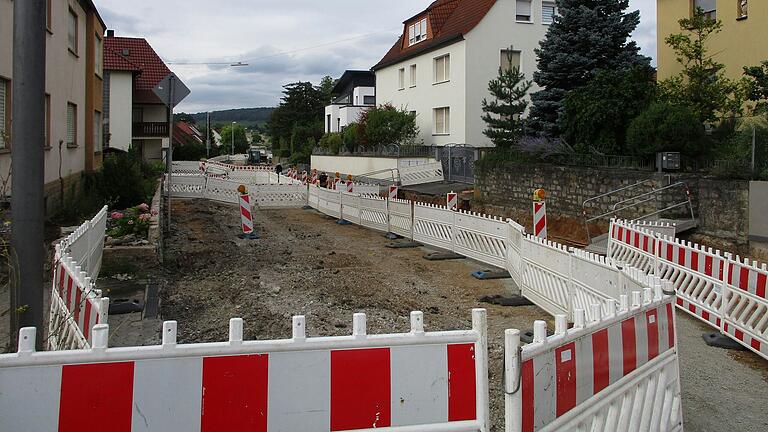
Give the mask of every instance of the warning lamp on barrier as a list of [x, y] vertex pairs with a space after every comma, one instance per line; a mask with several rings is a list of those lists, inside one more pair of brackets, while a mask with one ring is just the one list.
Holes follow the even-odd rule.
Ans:
[[543, 189], [536, 189], [534, 192], [533, 196], [533, 200], [536, 201], [544, 201], [546, 197], [546, 191]]

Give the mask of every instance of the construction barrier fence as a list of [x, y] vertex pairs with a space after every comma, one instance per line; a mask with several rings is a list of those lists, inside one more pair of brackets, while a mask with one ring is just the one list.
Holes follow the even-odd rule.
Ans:
[[688, 242], [660, 234], [654, 223], [613, 220], [611, 224], [608, 248], [608, 254], [617, 260], [639, 268], [648, 273], [670, 281], [677, 295], [676, 303], [679, 308], [715, 328], [764, 358], [768, 359], [768, 267], [762, 264]]
[[631, 305], [626, 295], [621, 295], [618, 310], [613, 302], [606, 303], [607, 312], [587, 321], [583, 310], [577, 310], [574, 326], [568, 330], [565, 315], [557, 315], [554, 335], [547, 337], [546, 322], [538, 320], [534, 325], [534, 341], [530, 344], [521, 346], [519, 330], [507, 330], [505, 334], [505, 412], [507, 432], [590, 431], [681, 431], [683, 427], [678, 357], [675, 335], [674, 297], [662, 296], [661, 284], [656, 283], [655, 287], [633, 292]]
[[0, 391], [0, 415], [4, 430], [67, 431], [96, 430], [125, 431], [319, 431], [379, 430], [392, 431], [489, 431], [486, 312], [481, 308], [472, 311], [472, 329], [425, 333], [422, 312], [411, 312], [411, 331], [403, 334], [367, 335], [365, 314], [354, 314], [351, 336], [306, 338], [304, 316], [294, 316], [292, 339], [268, 341], [243, 341], [243, 319], [230, 319], [229, 342], [198, 344], [176, 344], [176, 322], [164, 322], [161, 346], [107, 348], [109, 325], [97, 325], [94, 329], [94, 345], [88, 350], [57, 352], [34, 352], [35, 328], [22, 329], [18, 353], [0, 355], [0, 388], [14, 391]]

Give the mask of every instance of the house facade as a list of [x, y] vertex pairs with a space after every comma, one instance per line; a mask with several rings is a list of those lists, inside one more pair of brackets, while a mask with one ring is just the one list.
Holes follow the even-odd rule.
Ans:
[[[45, 114], [44, 162], [45, 205], [48, 215], [61, 206], [65, 197], [71, 197], [79, 191], [84, 173], [98, 169], [101, 165], [103, 138], [103, 37], [106, 26], [92, 0], [48, 0], [46, 14], [46, 87]], [[0, 179], [0, 192], [8, 196], [11, 192], [11, 155], [14, 143], [11, 136], [12, 114], [11, 98], [13, 78], [13, 0], [0, 0]]]
[[331, 104], [325, 108], [325, 133], [342, 132], [349, 124], [357, 122], [360, 114], [376, 105], [376, 90], [375, 85], [376, 75], [370, 71], [359, 71], [347, 70], [337, 81], [332, 91], [336, 96]]
[[152, 91], [171, 71], [145, 39], [139, 38], [117, 37], [110, 29], [105, 40], [104, 58], [106, 82], [104, 93], [106, 110], [106, 147], [127, 151], [134, 148], [147, 161], [162, 161], [169, 142], [169, 109]]
[[[483, 132], [485, 125], [482, 119], [482, 100], [491, 97], [488, 87], [489, 81], [497, 77], [499, 68], [519, 67], [529, 80], [536, 70], [535, 50], [543, 38], [556, 12], [554, 1], [540, 0], [436, 0], [427, 9], [404, 21], [402, 34], [390, 50], [373, 69], [376, 75], [376, 93], [378, 104], [390, 103], [415, 114], [421, 140], [426, 145], [466, 144], [477, 147], [493, 146]], [[539, 90], [534, 83], [531, 92]]]
[[682, 70], [682, 65], [677, 62], [675, 53], [665, 42], [665, 38], [671, 34], [681, 32], [678, 20], [692, 16], [696, 7], [702, 8], [710, 17], [721, 21], [723, 26], [721, 32], [712, 36], [708, 44], [709, 52], [714, 55], [715, 60], [725, 65], [725, 75], [732, 79], [740, 79], [743, 75], [743, 67], [756, 66], [768, 59], [768, 46], [765, 42], [768, 37], [768, 2], [756, 0], [657, 0], [657, 51], [658, 79], [666, 79], [676, 75]]

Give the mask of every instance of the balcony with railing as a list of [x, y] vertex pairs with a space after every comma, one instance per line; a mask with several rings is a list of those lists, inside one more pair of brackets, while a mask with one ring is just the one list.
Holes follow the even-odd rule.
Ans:
[[133, 137], [168, 137], [169, 133], [169, 126], [167, 122], [142, 122], [140, 123], [133, 123]]

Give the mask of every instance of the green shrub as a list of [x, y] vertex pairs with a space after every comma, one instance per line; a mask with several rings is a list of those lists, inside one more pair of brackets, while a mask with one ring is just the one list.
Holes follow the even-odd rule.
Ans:
[[346, 150], [351, 152], [355, 150], [359, 143], [360, 127], [358, 123], [350, 123], [344, 130], [342, 133], [343, 146]]
[[320, 147], [328, 149], [334, 154], [338, 154], [343, 144], [342, 134], [338, 133], [328, 133], [321, 138], [320, 143]]
[[133, 152], [123, 154], [110, 154], [105, 157], [101, 173], [101, 195], [110, 206], [116, 208], [128, 208], [143, 202], [150, 201], [156, 187], [156, 171], [160, 166], [145, 163], [141, 160], [140, 156]]
[[630, 123], [627, 132], [627, 148], [629, 152], [639, 156], [650, 156], [662, 151], [677, 151], [687, 155], [698, 156], [705, 148], [704, 126], [699, 120], [696, 114], [689, 108], [683, 106], [666, 103], [653, 103]]
[[373, 146], [390, 145], [394, 144], [403, 145], [411, 145], [422, 144], [416, 141], [419, 133], [419, 129], [415, 121], [415, 115], [401, 109], [398, 109], [391, 105], [383, 105], [369, 110], [361, 117], [360, 126], [364, 129], [364, 133], [368, 145]]

